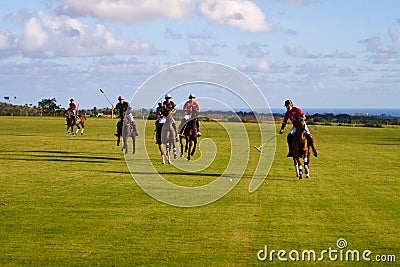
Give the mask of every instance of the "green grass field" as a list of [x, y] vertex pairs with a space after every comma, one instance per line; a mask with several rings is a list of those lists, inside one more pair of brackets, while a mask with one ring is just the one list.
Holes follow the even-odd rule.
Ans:
[[[366, 128], [323, 126], [310, 126], [320, 153], [319, 158], [311, 158], [311, 179], [296, 179], [291, 159], [286, 158], [286, 134], [277, 138], [277, 149], [271, 171], [262, 186], [252, 194], [247, 191], [256, 163], [258, 151], [251, 150], [250, 161], [243, 177], [235, 188], [223, 198], [209, 205], [193, 208], [179, 208], [161, 203], [147, 195], [136, 183], [130, 174], [119, 146], [115, 147], [115, 120], [88, 118], [84, 136], [73, 137], [66, 134], [63, 118], [0, 117], [0, 230], [0, 266], [177, 266], [261, 266], [286, 264], [278, 260], [276, 252], [273, 260], [259, 261], [256, 253], [267, 245], [269, 251], [315, 250], [318, 258], [322, 250], [338, 249], [336, 241], [344, 237], [348, 245], [344, 250], [371, 250], [370, 262], [331, 261], [326, 254], [323, 262], [295, 261], [288, 260], [287, 264], [302, 266], [306, 264], [344, 266], [358, 265], [391, 266], [400, 263], [400, 166], [399, 162], [400, 128]], [[207, 184], [221, 174], [230, 152], [229, 139], [217, 122], [204, 122], [203, 138], [212, 137], [219, 149], [215, 161], [209, 168], [195, 175], [180, 174], [173, 166], [161, 165], [152, 134], [153, 123], [148, 125], [146, 144], [155, 167], [174, 183], [189, 186]], [[251, 146], [260, 145], [256, 124], [247, 124]], [[376, 263], [376, 256], [396, 255], [396, 262]]]

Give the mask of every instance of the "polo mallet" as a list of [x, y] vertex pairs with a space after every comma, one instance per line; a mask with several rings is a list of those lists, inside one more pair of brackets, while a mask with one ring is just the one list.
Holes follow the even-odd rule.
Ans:
[[100, 89], [100, 91], [104, 96], [108, 102], [109, 102], [112, 107], [112, 112], [111, 110], [112, 114], [112, 118], [114, 118], [114, 106], [108, 97], [107, 97], [102, 89]]
[[275, 134], [275, 135], [268, 139], [268, 140], [258, 147], [256, 146], [253, 147], [260, 152], [261, 152], [262, 147], [263, 147], [271, 140], [277, 136], [277, 134]]

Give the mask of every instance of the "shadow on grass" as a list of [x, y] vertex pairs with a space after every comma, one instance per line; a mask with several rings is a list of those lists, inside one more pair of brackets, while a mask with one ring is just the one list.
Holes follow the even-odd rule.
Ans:
[[400, 137], [392, 137], [388, 138], [378, 138], [370, 141], [375, 141], [370, 143], [370, 144], [381, 145], [400, 145]]
[[[75, 154], [75, 152], [60, 151], [56, 151], [52, 150], [51, 151], [41, 150], [31, 150], [29, 151], [21, 151], [25, 153], [13, 153], [7, 154], [7, 160], [18, 160], [25, 161], [23, 160], [36, 161], [51, 161], [55, 162], [59, 161], [64, 162], [80, 162], [101, 163], [111, 163], [108, 161], [122, 161], [125, 159], [122, 157], [105, 157], [101, 156], [79, 155]], [[19, 158], [14, 158], [15, 155]], [[42, 154], [35, 154], [40, 153]]]

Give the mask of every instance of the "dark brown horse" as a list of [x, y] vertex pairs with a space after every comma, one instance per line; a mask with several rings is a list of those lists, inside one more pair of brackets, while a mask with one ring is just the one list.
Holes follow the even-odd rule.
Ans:
[[[67, 125], [67, 129], [66, 129], [68, 134], [72, 134], [75, 136], [76, 133], [77, 135], [79, 131], [82, 126], [81, 135], [83, 135], [84, 130], [84, 126], [86, 119], [85, 113], [84, 115], [76, 115], [75, 117], [75, 121], [69, 110], [65, 110], [64, 114], [66, 118]], [[73, 127], [76, 126], [77, 128], [76, 132], [75, 134]], [[71, 132], [70, 133], [69, 128], [71, 128]]]
[[305, 122], [303, 118], [298, 117], [294, 119], [293, 124], [296, 129], [296, 133], [294, 134], [293, 141], [293, 159], [296, 172], [296, 176], [302, 179], [303, 177], [303, 173], [301, 161], [300, 159], [303, 158], [304, 166], [304, 170], [306, 175], [306, 179], [310, 177], [309, 165], [310, 161], [310, 155], [311, 147], [307, 139], [305, 132]]
[[131, 122], [127, 116], [124, 121], [122, 131], [123, 145], [122, 149], [126, 155], [128, 152], [128, 144], [127, 142], [129, 138], [130, 136], [132, 140], [132, 153], [135, 154], [136, 146], [135, 147], [135, 142], [136, 136], [138, 136], [137, 130], [134, 121]]
[[[186, 124], [180, 128], [182, 128], [180, 136], [181, 151], [180, 156], [182, 157], [185, 151], [186, 152], [188, 153], [187, 158], [189, 161], [192, 155], [193, 156], [196, 150], [197, 141], [198, 135], [197, 126], [198, 120], [197, 115], [198, 115], [196, 111], [192, 111], [192, 117], [184, 123]], [[183, 144], [183, 140], [185, 140], [185, 149], [183, 145]]]

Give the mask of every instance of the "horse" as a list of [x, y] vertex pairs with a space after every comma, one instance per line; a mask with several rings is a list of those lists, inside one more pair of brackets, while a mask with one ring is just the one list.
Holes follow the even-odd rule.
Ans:
[[[187, 158], [189, 162], [192, 155], [193, 156], [196, 150], [197, 140], [198, 136], [197, 125], [198, 121], [197, 114], [198, 116], [197, 111], [194, 110], [192, 113], [192, 118], [191, 118], [185, 122], [185, 125], [181, 126], [181, 130], [180, 139], [181, 150], [180, 157], [182, 157], [184, 153], [185, 152], [189, 153], [188, 154]], [[185, 148], [183, 148], [183, 140], [185, 140]]]
[[[167, 158], [167, 160], [170, 165], [171, 161], [171, 149], [173, 149], [174, 158], [176, 159], [176, 132], [173, 126], [172, 120], [172, 116], [170, 113], [167, 117], [161, 118], [157, 121], [156, 122], [156, 142], [158, 145], [160, 152], [161, 156], [162, 164], [165, 164], [165, 155]], [[162, 145], [164, 144], [165, 146], [165, 154]]]
[[132, 140], [132, 153], [135, 154], [136, 146], [135, 147], [135, 142], [136, 136], [138, 136], [137, 130], [134, 121], [131, 122], [127, 116], [123, 124], [122, 131], [123, 144], [122, 149], [126, 155], [128, 152], [128, 144], [127, 142], [129, 138], [130, 136]]
[[310, 156], [311, 146], [308, 141], [305, 132], [305, 122], [303, 118], [299, 117], [294, 119], [293, 124], [296, 129], [296, 133], [294, 135], [292, 144], [293, 146], [293, 159], [296, 172], [296, 176], [302, 179], [303, 177], [303, 172], [301, 163], [300, 158], [303, 158], [305, 174], [306, 174], [306, 179], [310, 177], [309, 165], [310, 161]]
[[[84, 130], [84, 126], [86, 119], [86, 115], [76, 115], [75, 118], [75, 122], [74, 119], [72, 117], [71, 113], [69, 110], [65, 110], [64, 112], [65, 118], [66, 116], [67, 127], [66, 129], [68, 134], [73, 134], [75, 137], [75, 134], [78, 134], [79, 131], [81, 126], [82, 126], [81, 135], [83, 135]], [[74, 126], [78, 126], [77, 127], [76, 133], [75, 133], [73, 128]], [[69, 132], [69, 128], [71, 128], [71, 132]]]

